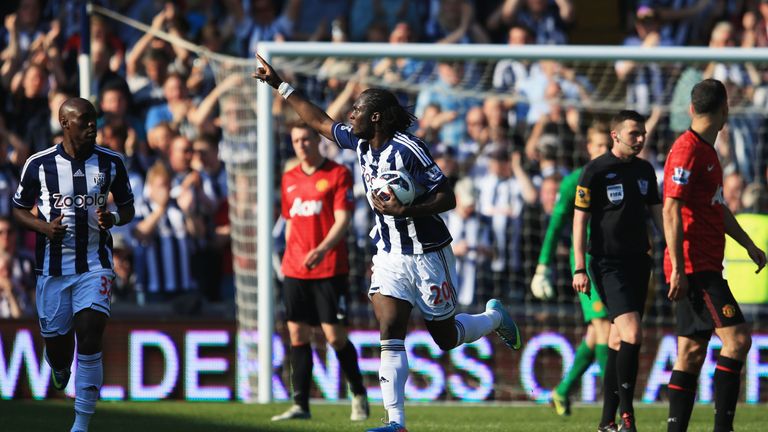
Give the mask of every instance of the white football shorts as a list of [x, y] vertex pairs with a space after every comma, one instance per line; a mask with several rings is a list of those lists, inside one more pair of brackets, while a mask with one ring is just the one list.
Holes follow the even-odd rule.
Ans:
[[413, 306], [420, 310], [425, 320], [432, 321], [437, 321], [449, 318], [454, 314], [457, 300], [455, 287], [456, 275], [455, 258], [450, 245], [440, 250], [422, 254], [408, 255], [379, 252], [372, 259], [373, 263], [371, 285], [368, 294], [370, 298], [376, 293], [407, 301]]
[[41, 275], [37, 277], [36, 292], [37, 311], [40, 324], [42, 337], [53, 337], [66, 334], [72, 329], [73, 318], [76, 313], [87, 308], [93, 309], [110, 316], [111, 309], [110, 304], [112, 284], [115, 277], [114, 271], [107, 269], [102, 269], [80, 274], [63, 276], [45, 276]]

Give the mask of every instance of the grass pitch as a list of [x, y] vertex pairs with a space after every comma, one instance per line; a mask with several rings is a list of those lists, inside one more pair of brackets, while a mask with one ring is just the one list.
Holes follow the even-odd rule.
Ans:
[[[378, 404], [372, 405], [372, 418], [365, 422], [353, 423], [349, 421], [349, 405], [314, 403], [312, 407], [313, 419], [306, 421], [269, 422], [269, 418], [287, 408], [288, 404], [261, 405], [236, 403], [158, 402], [102, 402], [98, 406], [90, 428], [91, 432], [206, 432], [210, 431], [235, 432], [296, 432], [311, 431], [316, 432], [362, 431], [380, 424], [384, 409]], [[407, 405], [408, 427], [411, 432], [465, 431], [469, 432], [564, 431], [594, 431], [600, 416], [600, 406], [575, 406], [571, 417], [557, 417], [550, 407], [539, 405], [415, 404]], [[73, 414], [73, 401], [16, 401], [0, 400], [0, 430], [6, 432], [66, 431], [71, 425]], [[666, 431], [667, 408], [665, 404], [652, 405], [636, 404], [638, 428], [643, 431]], [[736, 429], [741, 432], [763, 432], [768, 415], [765, 406], [740, 405], [737, 412]], [[696, 405], [689, 432], [712, 431], [712, 405]]]

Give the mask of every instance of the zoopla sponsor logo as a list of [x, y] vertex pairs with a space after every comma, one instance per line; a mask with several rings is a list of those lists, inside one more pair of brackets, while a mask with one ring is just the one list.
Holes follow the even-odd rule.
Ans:
[[59, 193], [53, 194], [54, 201], [54, 207], [59, 209], [75, 207], [76, 208], [86, 208], [94, 205], [101, 207], [106, 205], [107, 199], [107, 194], [89, 195], [63, 195]]

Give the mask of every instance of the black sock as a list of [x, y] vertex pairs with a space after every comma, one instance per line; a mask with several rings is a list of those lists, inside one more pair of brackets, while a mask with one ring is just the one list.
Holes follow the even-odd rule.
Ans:
[[364, 395], [367, 393], [364, 385], [358, 363], [358, 358], [356, 350], [352, 342], [348, 340], [344, 347], [339, 350], [335, 351], [341, 367], [349, 383], [351, 390], [354, 395]]
[[295, 404], [301, 406], [305, 411], [309, 411], [309, 396], [313, 364], [312, 353], [310, 344], [303, 344], [305, 345], [292, 346], [290, 351], [292, 372], [293, 397]]
[[729, 432], [733, 430], [733, 421], [740, 390], [740, 376], [743, 362], [720, 355], [718, 359], [714, 376], [715, 402], [715, 432]]
[[617, 364], [618, 351], [609, 348], [606, 364], [606, 369], [604, 375], [603, 386], [604, 396], [602, 417], [600, 425], [606, 425], [615, 422], [616, 412], [619, 402], [616, 366]]
[[635, 386], [638, 370], [639, 355], [641, 344], [633, 344], [622, 341], [618, 352], [616, 365], [617, 379], [617, 387], [620, 400], [620, 412], [623, 416], [624, 413], [634, 414], [633, 401]]
[[682, 432], [687, 431], [696, 396], [698, 376], [693, 374], [675, 370], [673, 370], [670, 379], [668, 387], [669, 399], [669, 413], [667, 423], [667, 432]]

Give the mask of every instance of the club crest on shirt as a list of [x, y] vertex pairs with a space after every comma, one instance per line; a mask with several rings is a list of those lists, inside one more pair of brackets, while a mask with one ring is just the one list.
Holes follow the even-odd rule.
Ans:
[[101, 172], [98, 172], [93, 178], [94, 183], [97, 187], [101, 187], [105, 184], [106, 177], [105, 173]]
[[615, 184], [613, 185], [608, 185], [606, 189], [608, 199], [612, 204], [617, 205], [623, 201], [624, 195], [623, 184]]
[[647, 194], [648, 188], [648, 180], [638, 179], [638, 183], [639, 189], [641, 194], [645, 196]]
[[318, 192], [322, 192], [326, 191], [329, 187], [329, 183], [327, 179], [321, 179], [317, 181], [315, 185], [316, 189]]
[[674, 167], [674, 172], [672, 177], [672, 181], [680, 185], [684, 185], [688, 184], [689, 179], [690, 175], [690, 171], [686, 170], [682, 167]]
[[734, 306], [729, 304], [725, 304], [727, 305], [723, 306], [722, 311], [723, 315], [727, 318], [731, 318], [735, 316], [736, 312], [736, 310]]

